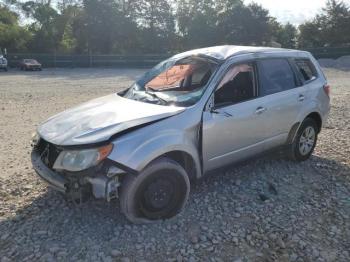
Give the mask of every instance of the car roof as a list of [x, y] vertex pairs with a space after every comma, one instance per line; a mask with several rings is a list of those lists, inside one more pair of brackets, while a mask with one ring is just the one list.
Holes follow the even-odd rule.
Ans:
[[195, 55], [200, 55], [210, 57], [214, 59], [223, 61], [224, 60], [235, 55], [251, 53], [260, 53], [283, 52], [292, 52], [300, 54], [301, 53], [305, 53], [304, 51], [300, 51], [296, 50], [280, 48], [265, 47], [247, 46], [224, 45], [220, 46], [216, 46], [197, 49], [192, 50], [182, 53], [176, 55], [172, 58], [180, 58]]

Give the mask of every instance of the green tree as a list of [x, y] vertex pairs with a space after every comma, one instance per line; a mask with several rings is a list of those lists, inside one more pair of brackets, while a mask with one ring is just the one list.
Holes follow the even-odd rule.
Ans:
[[297, 39], [298, 33], [297, 28], [293, 25], [289, 23], [282, 25], [278, 24], [274, 29], [274, 34], [278, 43], [280, 43], [283, 48], [289, 48], [293, 49], [297, 47]]
[[29, 29], [33, 35], [33, 37], [28, 45], [32, 51], [41, 52], [51, 52], [57, 49], [60, 40], [58, 32], [55, 23], [59, 15], [56, 9], [51, 6], [51, 1], [42, 1], [38, 2], [31, 1], [23, 3], [22, 7], [23, 10], [27, 16], [35, 21], [29, 26]]
[[109, 0], [100, 1], [92, 0], [83, 0], [83, 10], [74, 21], [72, 25], [72, 30], [78, 44], [80, 51], [84, 51], [86, 50], [95, 53], [102, 53], [106, 54], [114, 52], [125, 52], [125, 50], [129, 50], [134, 44], [132, 40], [133, 33], [136, 29], [136, 26], [130, 18], [123, 13], [122, 6], [119, 1]]
[[134, 21], [137, 26], [137, 32], [139, 40], [139, 50], [149, 53], [155, 53], [164, 52], [170, 48], [174, 48], [175, 36], [175, 20], [171, 6], [168, 0], [135, 0], [129, 2], [128, 12], [126, 14]]
[[178, 24], [179, 34], [181, 38], [182, 42], [182, 48], [188, 49], [191, 48], [195, 48], [213, 45], [221, 41], [219, 37], [217, 29], [218, 23], [218, 10], [216, 9], [218, 5], [214, 0], [179, 0], [177, 7], [176, 16]]
[[24, 28], [19, 25], [18, 18], [18, 14], [12, 11], [6, 6], [0, 4], [0, 49], [6, 48], [9, 52], [13, 52], [22, 50], [26, 50], [26, 45], [31, 36], [29, 32]]
[[349, 7], [342, 1], [332, 0], [328, 0], [322, 14], [317, 15], [312, 21], [309, 21], [299, 26], [300, 35], [299, 36], [299, 43], [301, 47], [316, 47], [329, 46], [333, 47], [342, 46], [346, 46], [350, 45], [350, 11]]
[[232, 44], [257, 45], [265, 45], [270, 42], [273, 34], [272, 17], [270, 17], [269, 12], [261, 6], [255, 3], [250, 4], [246, 6], [238, 0], [234, 6], [230, 0], [229, 2], [219, 17], [218, 28], [221, 37], [225, 43]]
[[323, 38], [323, 35], [322, 30], [318, 22], [317, 21], [314, 21], [310, 22], [304, 22], [306, 23], [300, 25], [299, 28], [300, 34], [299, 32], [298, 41], [298, 46], [302, 48], [307, 48], [320, 47], [325, 45]]

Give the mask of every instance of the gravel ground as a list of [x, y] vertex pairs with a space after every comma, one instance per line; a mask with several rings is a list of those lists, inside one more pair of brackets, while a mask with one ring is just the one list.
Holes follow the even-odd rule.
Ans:
[[108, 204], [101, 201], [92, 201], [77, 207], [68, 203], [57, 193], [47, 188], [37, 177], [31, 167], [29, 142], [36, 125], [51, 115], [86, 100], [107, 94], [129, 85], [133, 76], [141, 74], [143, 70], [91, 69], [62, 69], [39, 72], [16, 72], [0, 73], [0, 261], [194, 261], [349, 261], [350, 255], [350, 71], [325, 70], [332, 88], [332, 109], [329, 120], [319, 137], [319, 143], [311, 159], [303, 163], [290, 162], [277, 154], [254, 160], [236, 167], [232, 167], [207, 177], [192, 186], [189, 201], [184, 211], [174, 219], [148, 225], [131, 225], [120, 212], [117, 201]]

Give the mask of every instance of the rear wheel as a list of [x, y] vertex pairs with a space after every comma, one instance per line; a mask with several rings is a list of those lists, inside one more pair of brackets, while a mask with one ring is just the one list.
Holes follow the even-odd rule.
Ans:
[[289, 151], [289, 156], [292, 160], [299, 161], [304, 161], [308, 159], [311, 155], [313, 152], [317, 142], [318, 132], [318, 127], [315, 121], [316, 120], [314, 120], [310, 118], [306, 118], [301, 125], [292, 144], [291, 145]]
[[152, 163], [143, 171], [138, 175], [128, 175], [123, 182], [122, 187], [120, 201], [122, 211], [129, 220], [134, 223], [142, 223], [169, 218], [173, 217], [181, 211], [187, 201], [190, 189], [190, 185], [188, 176], [185, 170], [176, 162], [167, 158], [161, 158]]

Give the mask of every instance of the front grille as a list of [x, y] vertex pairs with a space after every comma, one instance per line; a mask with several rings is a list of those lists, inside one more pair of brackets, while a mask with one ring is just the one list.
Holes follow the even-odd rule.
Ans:
[[57, 148], [55, 145], [48, 142], [41, 138], [40, 138], [39, 142], [35, 148], [37, 150], [40, 155], [43, 162], [50, 168], [52, 168], [58, 156], [62, 150]]

